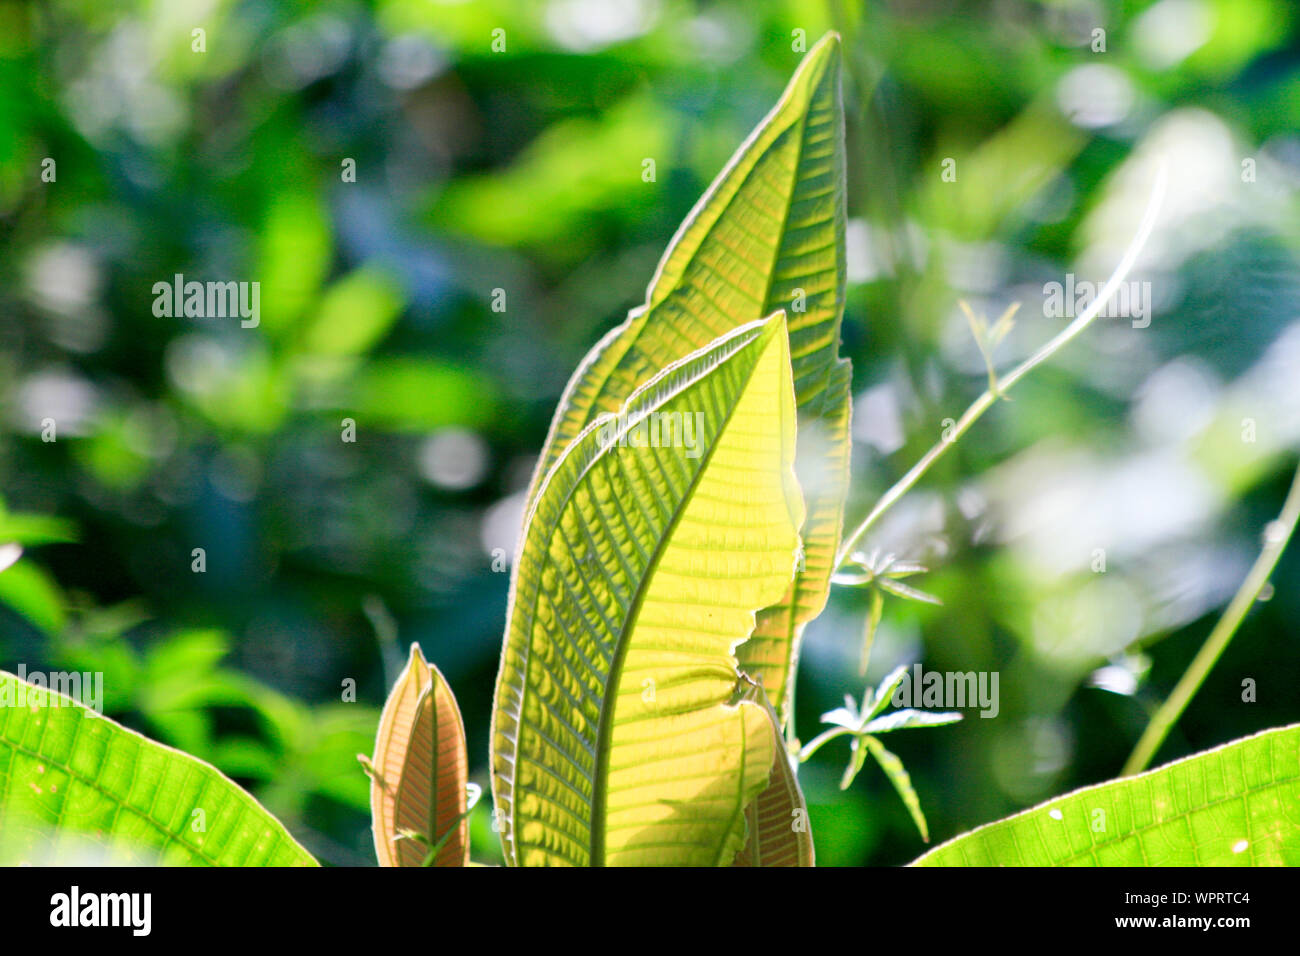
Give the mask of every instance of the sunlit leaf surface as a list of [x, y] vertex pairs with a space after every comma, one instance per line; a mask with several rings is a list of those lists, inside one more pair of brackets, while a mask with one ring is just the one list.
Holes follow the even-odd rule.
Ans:
[[918, 859], [915, 866], [1201, 866], [1300, 866], [1300, 823], [1295, 810], [1300, 801], [1300, 724], [1261, 733], [1138, 775], [1079, 790], [952, 840]]
[[[774, 753], [770, 718], [762, 706], [737, 698], [740, 681], [732, 649], [751, 631], [755, 612], [780, 598], [795, 565], [803, 506], [794, 475], [795, 409], [784, 315], [743, 326], [661, 373], [632, 396], [618, 417], [598, 421], [570, 444], [539, 490], [518, 558], [495, 708], [492, 746], [494, 792], [508, 863], [527, 865], [718, 865], [731, 862], [745, 840], [744, 809], [768, 781]], [[679, 416], [695, 422], [694, 452], [678, 443], [645, 442], [644, 426]]]
[[736, 651], [743, 669], [762, 682], [778, 713], [782, 713], [802, 627], [824, 607], [841, 526], [848, 471], [850, 395], [849, 364], [837, 358], [844, 297], [844, 150], [838, 37], [830, 34], [807, 54], [780, 101], [730, 160], [674, 236], [649, 287], [646, 303], [595, 347], [571, 379], [558, 408], [534, 476], [530, 500], [563, 450], [600, 414], [615, 412], [633, 391], [662, 368], [738, 326], [779, 310], [786, 310], [799, 415], [798, 472], [808, 505], [803, 529], [804, 565], [783, 596], [759, 617], [752, 639]]
[[768, 710], [773, 741], [773, 761], [767, 788], [746, 807], [747, 836], [745, 845], [732, 863], [732, 867], [810, 867], [815, 865], [814, 845], [805, 801], [775, 713]]
[[64, 695], [40, 688], [0, 671], [0, 861], [10, 865], [32, 861], [43, 863], [110, 863], [118, 865], [185, 865], [264, 866], [315, 865], [312, 856], [252, 797], [209, 764], [145, 738]]
[[[439, 671], [426, 662], [417, 644], [412, 644], [408, 663], [391, 692], [381, 717], [372, 764], [371, 805], [376, 854], [382, 866], [421, 866], [435, 847], [434, 866], [463, 866], [468, 864], [469, 843], [467, 809], [468, 760], [462, 719], [454, 695]], [[409, 836], [418, 833], [424, 840]]]

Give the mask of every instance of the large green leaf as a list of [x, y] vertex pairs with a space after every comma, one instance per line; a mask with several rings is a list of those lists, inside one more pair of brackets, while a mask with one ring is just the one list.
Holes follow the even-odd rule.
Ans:
[[148, 739], [64, 695], [0, 672], [0, 863], [107, 863], [123, 865], [314, 865], [315, 861], [260, 804], [211, 765]]
[[[733, 651], [753, 628], [755, 612], [779, 599], [793, 574], [804, 507], [794, 474], [795, 408], [784, 314], [742, 326], [661, 372], [633, 394], [618, 415], [597, 420], [567, 447], [537, 493], [515, 563], [505, 645], [497, 686], [492, 735], [493, 786], [507, 862], [522, 865], [720, 865], [730, 863], [745, 841], [744, 810], [767, 782], [773, 758], [771, 721], [763, 707], [745, 698]], [[695, 423], [695, 442], [673, 440], [686, 420]]]
[[616, 412], [630, 394], [664, 367], [756, 317], [786, 310], [799, 416], [797, 471], [808, 508], [802, 531], [805, 564], [784, 595], [759, 616], [753, 637], [737, 651], [743, 669], [761, 682], [779, 713], [783, 711], [802, 626], [824, 608], [841, 527], [849, 460], [850, 369], [837, 355], [844, 298], [844, 145], [838, 36], [830, 33], [807, 54], [779, 102], [739, 149], [690, 213], [669, 246], [648, 289], [647, 301], [599, 342], [573, 375], [558, 407], [530, 489], [530, 507], [541, 483], [567, 446], [601, 414]]
[[1223, 866], [1300, 865], [1300, 724], [1267, 731], [1175, 762], [1143, 774], [1085, 788], [960, 836], [917, 859], [915, 866]]

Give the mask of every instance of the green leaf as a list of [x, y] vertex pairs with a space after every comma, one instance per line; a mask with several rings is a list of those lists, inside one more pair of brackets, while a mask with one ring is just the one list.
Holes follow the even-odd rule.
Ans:
[[[436, 847], [432, 866], [467, 866], [469, 847], [467, 811], [468, 764], [463, 721], [453, 693], [439, 671], [426, 662], [417, 643], [411, 645], [409, 662], [397, 680], [381, 716], [371, 770], [371, 806], [375, 850], [381, 866], [424, 866], [429, 847]], [[421, 835], [423, 842], [398, 838], [404, 831]]]
[[939, 598], [889, 577], [882, 576], [875, 581], [878, 587], [899, 598], [941, 606], [942, 602]]
[[850, 758], [840, 782], [840, 790], [848, 789], [865, 764], [865, 759], [868, 752], [863, 743], [863, 739], [860, 735], [856, 735], [851, 739], [850, 750]]
[[[261, 281], [261, 330], [275, 337], [292, 328], [314, 299], [329, 270], [333, 247], [328, 209], [316, 192], [309, 189], [296, 190], [281, 188], [276, 191], [259, 229], [260, 245], [257, 273]], [[281, 165], [276, 169], [290, 181], [292, 175]]]
[[371, 360], [358, 374], [354, 392], [339, 402], [339, 412], [355, 415], [357, 421], [373, 423], [376, 427], [419, 432], [450, 426], [481, 428], [490, 426], [503, 407], [499, 389], [491, 378], [471, 368], [429, 359], [395, 357]]
[[786, 713], [788, 683], [797, 660], [797, 644], [805, 624], [824, 608], [841, 529], [849, 463], [850, 366], [837, 356], [844, 297], [844, 145], [838, 36], [830, 33], [807, 54], [779, 102], [742, 145], [690, 213], [669, 246], [647, 291], [647, 300], [596, 345], [572, 377], [558, 407], [528, 495], [530, 509], [542, 483], [566, 448], [600, 415], [616, 412], [631, 393], [664, 367], [756, 317], [786, 310], [799, 419], [797, 472], [807, 503], [803, 528], [804, 568], [760, 616], [751, 639], [736, 651], [743, 670], [761, 683], [779, 714]]
[[387, 334], [400, 314], [405, 302], [404, 291], [385, 270], [377, 266], [365, 266], [336, 281], [323, 296], [312, 321], [305, 331], [303, 349], [312, 355], [353, 356], [366, 352]]
[[88, 861], [121, 865], [314, 865], [315, 861], [258, 802], [209, 764], [154, 742], [63, 695], [33, 685], [0, 670], [0, 862], [83, 863]]
[[885, 710], [889, 705], [895, 693], [906, 677], [908, 669], [906, 665], [900, 665], [886, 675], [870, 697], [871, 707], [864, 706], [861, 711], [862, 725]]
[[1223, 866], [1300, 865], [1300, 825], [1295, 808], [1300, 804], [1300, 724], [1266, 731], [1169, 764], [1149, 772], [1078, 790], [958, 837], [922, 856], [913, 865], [936, 866]]
[[46, 634], [52, 636], [60, 634], [66, 626], [67, 618], [65, 607], [67, 602], [57, 583], [39, 566], [28, 560], [20, 560], [0, 571], [0, 603], [10, 607]]
[[[803, 506], [794, 473], [795, 409], [784, 315], [745, 325], [666, 369], [633, 394], [619, 415], [598, 420], [570, 443], [545, 480], [527, 519], [512, 582], [506, 639], [497, 686], [492, 737], [493, 786], [507, 863], [522, 865], [724, 865], [732, 861], [745, 840], [744, 810], [769, 780], [774, 739], [765, 709], [738, 696], [742, 685], [733, 650], [753, 629], [755, 612], [781, 598], [794, 571]], [[672, 421], [694, 421], [694, 443], [664, 441]]]
[[[574, 117], [558, 121], [540, 133], [507, 168], [482, 175], [460, 175], [439, 189], [430, 219], [440, 232], [458, 233], [493, 245], [533, 245], [541, 255], [558, 248], [572, 254], [592, 254], [600, 249], [596, 231], [589, 228], [593, 215], [632, 214], [652, 204], [654, 195], [642, 179], [643, 158], [669, 155], [678, 136], [678, 118], [654, 97], [637, 92], [612, 105], [597, 119]], [[568, 241], [557, 247], [560, 236]]]
[[865, 677], [868, 671], [871, 652], [873, 647], [876, 634], [883, 616], [884, 596], [880, 589], [872, 588], [869, 599], [870, 603], [868, 612], [864, 622], [864, 630], [859, 659], [859, 675]]
[[895, 788], [907, 809], [923, 840], [929, 842], [928, 827], [917, 795], [902, 761], [894, 754], [888, 750], [874, 737], [864, 735], [861, 739]]
[[900, 709], [885, 714], [869, 722], [864, 729], [864, 733], [873, 734], [885, 733], [897, 730], [917, 727], [940, 726], [958, 722], [963, 718], [959, 712], [934, 712], [909, 709]]

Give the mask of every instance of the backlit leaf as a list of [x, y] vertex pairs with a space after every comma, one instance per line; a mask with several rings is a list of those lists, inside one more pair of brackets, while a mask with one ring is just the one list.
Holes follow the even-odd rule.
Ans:
[[[497, 687], [492, 738], [493, 785], [507, 863], [522, 865], [728, 865], [745, 839], [744, 810], [770, 779], [774, 740], [767, 711], [738, 694], [743, 686], [732, 651], [752, 629], [755, 612], [781, 597], [793, 572], [803, 507], [794, 474], [795, 410], [784, 315], [745, 325], [666, 369], [633, 394], [619, 416], [599, 420], [569, 444], [537, 493], [515, 564], [504, 652]], [[647, 427], [688, 418], [695, 423], [694, 451], [678, 442], [645, 441]]]
[[576, 436], [601, 414], [615, 413], [633, 391], [662, 368], [756, 317], [786, 310], [799, 419], [797, 472], [807, 504], [803, 532], [804, 564], [783, 595], [759, 616], [752, 638], [736, 651], [743, 670], [761, 682], [779, 714], [784, 713], [802, 627], [824, 608], [841, 527], [849, 460], [850, 368], [837, 354], [844, 297], [844, 145], [838, 35], [824, 37], [805, 57], [780, 101], [739, 149], [693, 209], [670, 244], [649, 287], [646, 302], [599, 342], [572, 377], [558, 408], [530, 490], [530, 507], [544, 478]]
[[1074, 791], [998, 822], [989, 824], [947, 842], [916, 860], [914, 866], [1300, 866], [1300, 822], [1294, 810], [1300, 800], [1300, 724], [1259, 733], [1138, 775]]
[[238, 866], [315, 865], [315, 861], [257, 801], [209, 764], [148, 739], [64, 695], [40, 688], [0, 671], [0, 863], [105, 863], [117, 865], [209, 865]]
[[899, 758], [884, 747], [875, 737], [863, 736], [858, 747], [865, 746], [894, 786], [924, 841], [929, 842], [928, 827], [917, 795], [911, 781], [910, 776]]

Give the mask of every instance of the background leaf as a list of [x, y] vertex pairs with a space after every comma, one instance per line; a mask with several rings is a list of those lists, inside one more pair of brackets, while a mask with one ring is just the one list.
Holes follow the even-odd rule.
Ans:
[[732, 862], [732, 867], [810, 867], [815, 865], [814, 843], [806, 803], [798, 783], [794, 763], [788, 750], [777, 717], [766, 702], [762, 700], [773, 736], [773, 763], [767, 786], [746, 809], [747, 836], [745, 846]]
[[[395, 684], [381, 716], [372, 765], [371, 802], [376, 854], [381, 866], [422, 866], [431, 847], [441, 843], [433, 862], [439, 866], [463, 866], [468, 864], [469, 836], [466, 813], [468, 765], [463, 724], [454, 695], [439, 671], [425, 661], [418, 645], [412, 643], [408, 663]], [[406, 831], [424, 835], [428, 842], [399, 836]]]
[[[1258, 550], [1260, 529], [1279, 512], [1300, 446], [1300, 277], [1295, 132], [1300, 126], [1300, 5], [1268, 0], [1106, 5], [1109, 52], [1099, 57], [1061, 4], [965, 4], [963, 16], [935, 15], [936, 5], [773, 0], [614, 4], [626, 16], [590, 18], [593, 2], [509, 0], [219, 4], [222, 56], [194, 57], [187, 24], [158, 16], [168, 4], [0, 4], [0, 493], [8, 512], [68, 521], [78, 542], [34, 545], [0, 579], [0, 668], [103, 670], [106, 715], [212, 763], [258, 797], [324, 864], [374, 864], [368, 780], [358, 769], [411, 639], [438, 663], [464, 706], [472, 779], [487, 781], [492, 694], [527, 485], [564, 386], [590, 346], [640, 304], [670, 236], [783, 91], [803, 56], [790, 31], [842, 31], [847, 158], [846, 303], [839, 349], [854, 365], [852, 518], [863, 516], [988, 382], [959, 301], [992, 320], [1017, 300], [1022, 309], [994, 357], [1009, 369], [1065, 323], [1044, 313], [1046, 282], [1104, 279], [1142, 212], [1150, 163], [1168, 159], [1171, 200], [1134, 278], [1152, 286], [1151, 326], [1106, 320], [1023, 383], [862, 544], [934, 567], [917, 585], [943, 598], [943, 608], [887, 600], [867, 678], [853, 677], [873, 589], [837, 588], [800, 643], [798, 731], [815, 735], [819, 717], [905, 659], [942, 671], [1001, 673], [999, 718], [882, 737], [906, 764], [933, 832], [943, 839], [1100, 780], [1124, 762], [1153, 701], [1165, 698]], [[1292, 551], [1168, 745], [1167, 760], [1300, 719], [1292, 686], [1300, 667], [1300, 550]], [[817, 864], [907, 864], [921, 853], [913, 825], [874, 766], [840, 792], [847, 742], [818, 751], [798, 774], [816, 824]], [[371, 269], [393, 278], [401, 313], [364, 354], [333, 356], [306, 351], [325, 296]], [[261, 281], [261, 325], [152, 315], [150, 287], [179, 273], [196, 280]], [[144, 655], [194, 629], [221, 631], [230, 655], [154, 686]], [[361, 607], [369, 594], [383, 599], [407, 644], [379, 649]], [[473, 816], [475, 858], [500, 852], [487, 799]], [[1174, 8], [1212, 13], [1208, 30], [1161, 30]], [[96, 634], [95, 618], [128, 603], [141, 613], [128, 627]], [[207, 548], [208, 573], [192, 573], [192, 548]], [[357, 421], [357, 442], [340, 442], [340, 419]], [[57, 183], [41, 181], [43, 158], [58, 159]], [[510, 33], [506, 51], [488, 47], [496, 26]], [[1243, 677], [1258, 682], [1255, 702], [1240, 700]], [[58, 420], [57, 441], [42, 440], [44, 418]], [[357, 702], [338, 700], [352, 678]]]
[[805, 493], [807, 518], [802, 530], [805, 564], [782, 599], [761, 615], [752, 638], [736, 652], [743, 670], [762, 683], [779, 714], [783, 709], [801, 627], [824, 607], [841, 523], [848, 474], [850, 383], [849, 364], [838, 359], [839, 331], [844, 299], [844, 148], [838, 35], [824, 37], [803, 60], [779, 102], [734, 155], [685, 220], [664, 255], [647, 292], [647, 302], [601, 341], [573, 375], [554, 417], [545, 448], [534, 473], [529, 501], [564, 448], [599, 414], [615, 411], [633, 390], [665, 366], [744, 323], [779, 310], [786, 310], [800, 420], [798, 474]]
[[[917, 795], [909, 774], [900, 759], [875, 738], [870, 736], [862, 736], [856, 746], [859, 748], [865, 747], [875, 759], [894, 787], [907, 809], [923, 840], [929, 842], [928, 826]], [[855, 753], [862, 754], [860, 749]], [[860, 769], [861, 761], [857, 765]]]

